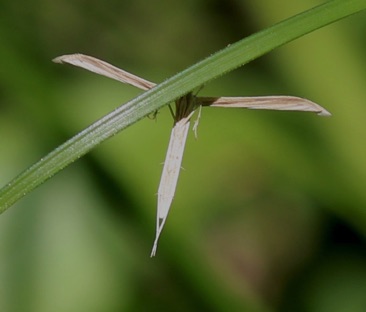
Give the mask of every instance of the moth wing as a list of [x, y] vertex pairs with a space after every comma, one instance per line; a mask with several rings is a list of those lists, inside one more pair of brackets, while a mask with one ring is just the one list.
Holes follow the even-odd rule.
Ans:
[[325, 109], [319, 105], [307, 99], [291, 96], [260, 96], [256, 97], [200, 97], [199, 101], [202, 106], [204, 106], [234, 108], [260, 109], [269, 110], [297, 111], [305, 111], [317, 113], [318, 115], [325, 116], [330, 116], [331, 114]]
[[139, 77], [121, 69], [106, 62], [93, 57], [81, 54], [72, 54], [56, 57], [52, 62], [64, 64], [69, 64], [88, 70], [97, 74], [102, 75], [115, 80], [134, 86], [143, 90], [148, 90], [156, 85], [154, 83]]

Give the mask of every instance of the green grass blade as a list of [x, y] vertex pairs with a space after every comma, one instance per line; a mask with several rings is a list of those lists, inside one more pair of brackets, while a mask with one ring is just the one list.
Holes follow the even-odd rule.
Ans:
[[317, 29], [360, 11], [366, 8], [366, 0], [333, 0], [295, 16], [257, 33], [229, 46], [215, 54], [192, 66], [132, 100], [99, 120], [60, 146], [21, 174], [0, 190], [0, 213], [2, 213], [18, 200], [58, 172], [105, 140], [149, 114], [203, 84], [253, 60], [274, 49]]

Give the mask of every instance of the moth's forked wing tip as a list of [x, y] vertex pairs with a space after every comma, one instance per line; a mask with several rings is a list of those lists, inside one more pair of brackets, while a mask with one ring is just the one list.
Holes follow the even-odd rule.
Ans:
[[150, 258], [151, 258], [155, 257], [157, 252], [158, 242], [160, 234], [159, 232], [155, 235], [157, 235], [155, 238], [152, 249], [150, 256]]
[[59, 56], [52, 59], [52, 62], [60, 64], [68, 63], [67, 62], [66, 60], [69, 58], [70, 55], [61, 55], [63, 56]]
[[62, 64], [63, 63], [62, 58], [62, 56], [58, 56], [60, 57], [53, 58], [52, 61], [52, 62]]
[[307, 107], [308, 108], [303, 110], [305, 111], [306, 110], [316, 113], [318, 116], [329, 117], [331, 116], [331, 113], [324, 108], [318, 104], [314, 102], [307, 99], [299, 98], [298, 98], [300, 101], [304, 103]]
[[151, 258], [155, 257], [156, 253], [156, 249], [154, 245], [152, 252], [151, 250], [150, 258]]
[[52, 62], [60, 64], [73, 64], [73, 61], [80, 58], [81, 55], [82, 57], [82, 54], [76, 53], [74, 54], [68, 54], [59, 56], [52, 59]]
[[322, 107], [319, 107], [322, 109], [318, 111], [317, 114], [318, 116], [329, 117], [333, 115], [328, 111]]

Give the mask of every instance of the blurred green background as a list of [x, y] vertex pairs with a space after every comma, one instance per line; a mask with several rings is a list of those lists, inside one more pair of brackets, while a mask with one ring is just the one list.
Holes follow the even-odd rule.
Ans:
[[[334, 115], [329, 119], [306, 113], [274, 112], [204, 108], [196, 140], [191, 132], [188, 141], [175, 199], [160, 241], [157, 258], [149, 258], [155, 231], [156, 194], [172, 124], [168, 108], [161, 109], [156, 121], [146, 118], [103, 144], [27, 196], [0, 217], [0, 311], [69, 311], [366, 311], [366, 255], [365, 248], [366, 220], [366, 66], [366, 13], [361, 13], [303, 37], [207, 85], [199, 94], [204, 96], [294, 95], [308, 98], [322, 105]], [[53, 64], [50, 60], [59, 55], [78, 52], [96, 56], [149, 80], [159, 82], [233, 42], [324, 1], [310, 0], [291, 1], [197, 0], [175, 1], [112, 0], [20, 1], [2, 0], [0, 6], [0, 181], [3, 186], [17, 174], [94, 121], [138, 94], [138, 90], [75, 68]]]

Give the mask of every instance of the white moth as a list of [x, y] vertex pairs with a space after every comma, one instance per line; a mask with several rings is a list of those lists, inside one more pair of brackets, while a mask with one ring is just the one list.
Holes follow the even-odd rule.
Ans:
[[[190, 124], [190, 119], [197, 108], [203, 106], [235, 108], [261, 109], [270, 110], [303, 111], [313, 112], [323, 116], [330, 116], [331, 114], [321, 106], [309, 100], [297, 97], [289, 96], [271, 96], [249, 97], [197, 97], [190, 93], [175, 101], [174, 125], [171, 134], [158, 192], [158, 201], [156, 227], [156, 235], [150, 257], [155, 256], [157, 248], [158, 241], [168, 215], [175, 192], [180, 170], [187, 136]], [[72, 54], [58, 57], [52, 60], [57, 63], [67, 63], [93, 72], [139, 88], [146, 91], [157, 85], [93, 57], [81, 54]]]

